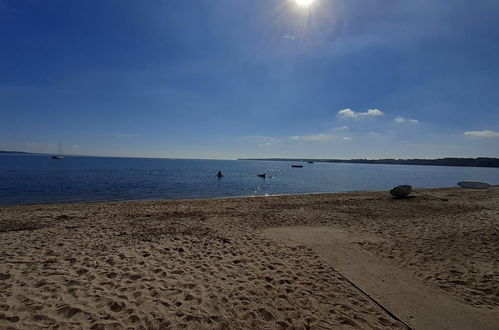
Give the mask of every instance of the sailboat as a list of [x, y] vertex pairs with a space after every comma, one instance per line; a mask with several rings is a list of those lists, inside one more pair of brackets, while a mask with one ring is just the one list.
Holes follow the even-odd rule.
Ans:
[[59, 144], [58, 153], [57, 155], [54, 155], [50, 158], [55, 159], [64, 159], [64, 155], [63, 157], [62, 152], [61, 142], [59, 140]]

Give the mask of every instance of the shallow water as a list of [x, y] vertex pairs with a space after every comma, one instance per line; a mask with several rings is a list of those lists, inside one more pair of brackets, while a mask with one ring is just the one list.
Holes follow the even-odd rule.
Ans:
[[[458, 181], [467, 180], [484, 181], [493, 184], [499, 184], [499, 168], [486, 168], [361, 164], [317, 163], [311, 164], [303, 163], [304, 168], [291, 168], [292, 162], [222, 160], [187, 160], [128, 158], [83, 157], [69, 156], [62, 160], [52, 160], [48, 155], [0, 155], [0, 205], [66, 202], [195, 198], [247, 196], [270, 194], [288, 194], [388, 189], [398, 184], [409, 184], [416, 188], [426, 188], [455, 186]], [[219, 180], [215, 175], [219, 168], [225, 176]], [[264, 179], [255, 175], [264, 172], [271, 176]]]

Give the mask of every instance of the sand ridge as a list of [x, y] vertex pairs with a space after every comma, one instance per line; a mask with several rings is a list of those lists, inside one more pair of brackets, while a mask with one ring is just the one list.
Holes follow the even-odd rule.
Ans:
[[0, 302], [0, 328], [33, 327], [53, 327], [107, 329], [128, 327], [137, 328], [210, 328], [214, 329], [261, 328], [363, 328], [367, 329], [404, 328], [403, 324], [392, 318], [342, 277], [311, 248], [304, 246], [289, 246], [269, 238], [259, 231], [265, 228], [296, 225], [315, 226], [333, 226], [348, 231], [360, 231], [377, 238], [359, 242], [359, 246], [382, 258], [398, 263], [416, 277], [439, 286], [442, 291], [478, 308], [497, 311], [498, 241], [493, 239], [497, 234], [499, 188], [495, 187], [486, 191], [466, 191], [462, 189], [441, 189], [424, 191], [411, 200], [397, 201], [380, 192], [229, 199], [18, 206], [0, 207]]

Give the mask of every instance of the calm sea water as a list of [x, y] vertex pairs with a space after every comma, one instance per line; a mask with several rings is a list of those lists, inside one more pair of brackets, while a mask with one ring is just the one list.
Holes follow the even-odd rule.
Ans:
[[[354, 164], [315, 163], [311, 164], [304, 163], [304, 168], [291, 168], [291, 162], [213, 160], [188, 160], [86, 157], [67, 157], [62, 160], [53, 160], [47, 155], [0, 155], [0, 201], [1, 205], [91, 201], [138, 200], [220, 197], [329, 192], [339, 192], [363, 190], [384, 190], [400, 184], [410, 184], [416, 188], [444, 187], [455, 186], [459, 180], [477, 180], [499, 185], [499, 168], [485, 168]], [[226, 175], [219, 180], [215, 175], [218, 168]], [[273, 177], [264, 179], [255, 175], [265, 172]]]

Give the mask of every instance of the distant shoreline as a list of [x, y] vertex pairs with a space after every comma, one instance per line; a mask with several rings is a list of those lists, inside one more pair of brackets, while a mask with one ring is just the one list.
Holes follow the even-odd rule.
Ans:
[[[306, 162], [341, 163], [374, 164], [409, 165], [438, 166], [478, 167], [484, 167], [499, 168], [499, 158], [486, 157], [468, 158], [455, 158], [445, 157], [447, 158], [427, 159], [316, 159], [312, 158], [308, 159], [304, 158], [240, 158], [235, 160], [266, 161], [273, 161]], [[66, 156], [87, 157], [112, 158], [129, 158], [152, 159], [168, 159], [197, 160], [231, 160], [229, 159], [213, 159], [191, 158], [147, 157], [117, 156], [76, 155], [70, 155], [72, 154]], [[37, 153], [17, 151], [0, 151], [0, 155], [52, 155], [48, 153]]]
[[341, 159], [314, 159], [292, 158], [251, 158], [237, 159], [241, 160], [276, 161], [305, 162], [315, 162], [338, 163], [347, 163], [370, 164], [381, 164], [404, 165], [414, 165], [437, 166], [450, 166], [473, 167], [492, 167], [496, 168], [499, 167], [499, 158], [477, 157], [479, 158], [450, 158], [428, 159], [351, 159], [347, 160]]
[[34, 153], [25, 152], [17, 151], [0, 151], [0, 154], [36, 154]]

